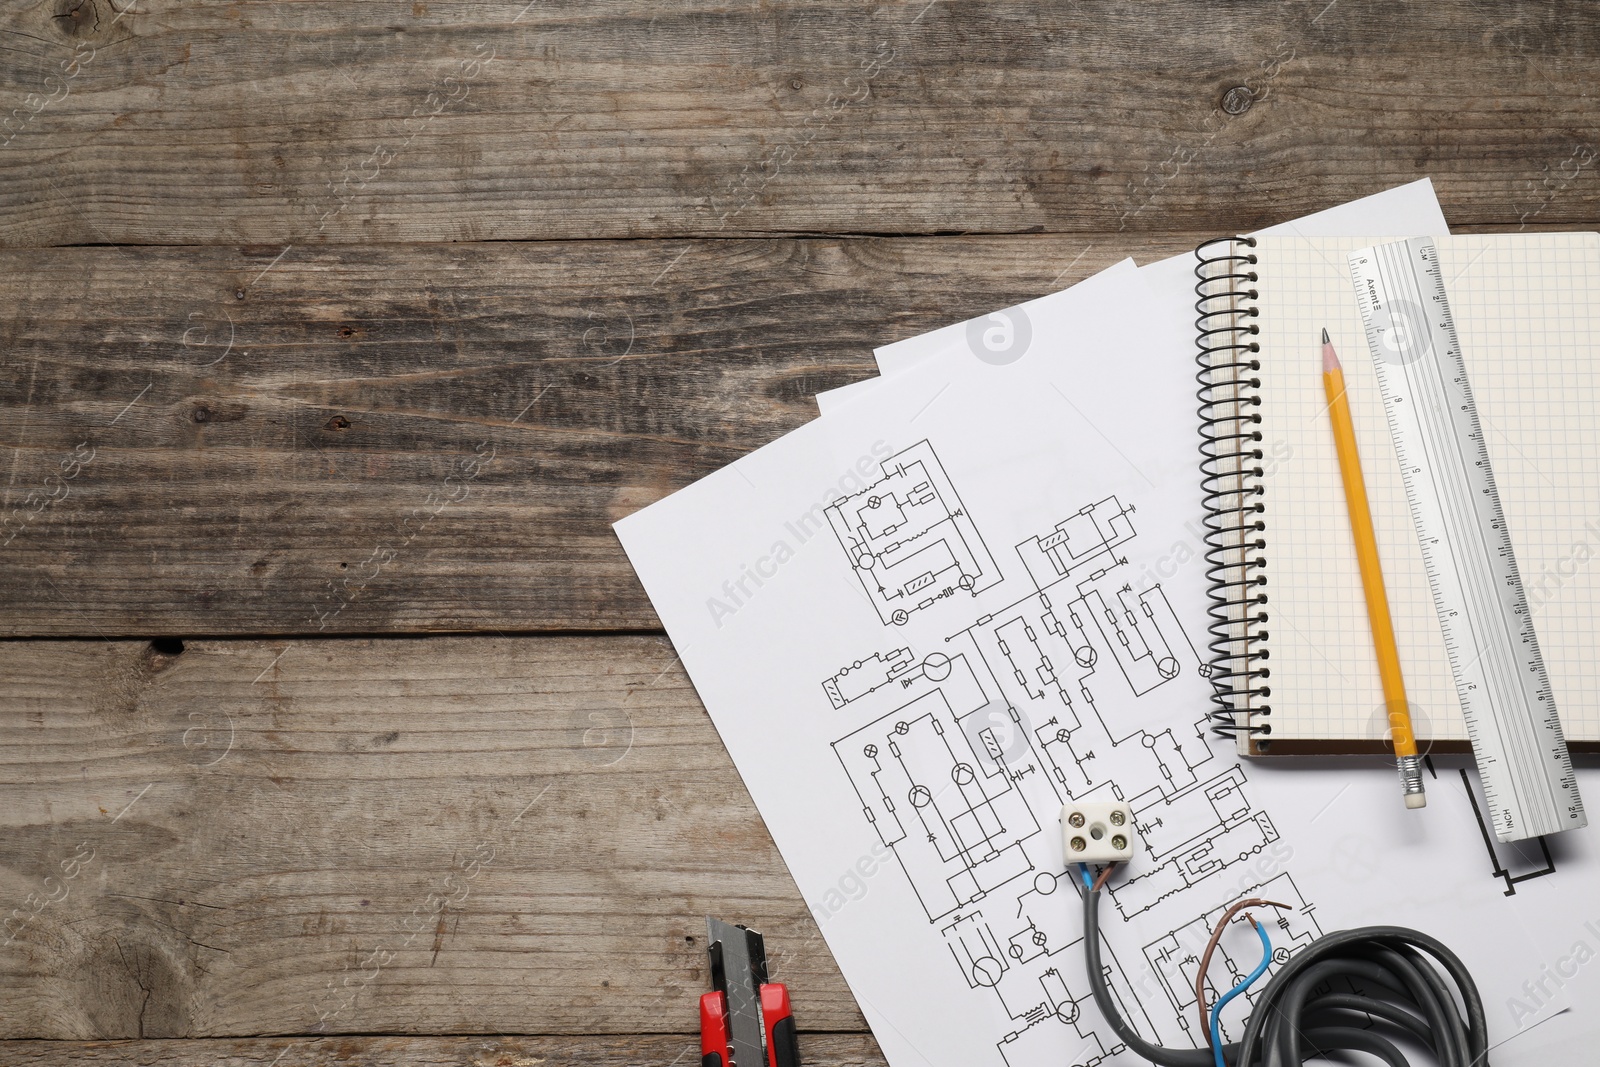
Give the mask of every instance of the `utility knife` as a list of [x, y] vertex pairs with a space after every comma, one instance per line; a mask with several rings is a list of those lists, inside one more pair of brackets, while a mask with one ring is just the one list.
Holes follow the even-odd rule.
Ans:
[[769, 982], [763, 939], [759, 932], [708, 917], [708, 945], [713, 989], [700, 999], [702, 1067], [800, 1067], [796, 1029], [785, 984]]

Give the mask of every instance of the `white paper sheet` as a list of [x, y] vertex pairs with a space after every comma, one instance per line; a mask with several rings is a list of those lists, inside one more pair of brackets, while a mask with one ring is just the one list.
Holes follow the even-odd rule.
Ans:
[[[1488, 812], [1472, 760], [1464, 755], [1429, 760], [1428, 804], [1420, 820], [1398, 817], [1391, 791], [1371, 784], [1393, 778], [1392, 763], [1374, 759], [1371, 773], [1353, 772], [1350, 760], [1253, 761], [1251, 783], [1287, 838], [1317, 842], [1311, 855], [1296, 855], [1296, 872], [1327, 893], [1368, 900], [1366, 921], [1406, 925], [1433, 933], [1459, 952], [1472, 940], [1504, 944], [1527, 938], [1522, 963], [1507, 961], [1503, 970], [1482, 963], [1473, 966], [1489, 1019], [1510, 1025], [1493, 1036], [1495, 1067], [1509, 1067], [1588, 1062], [1584, 1057], [1550, 1057], [1548, 1047], [1586, 1034], [1591, 1057], [1597, 1031], [1593, 1010], [1600, 1000], [1600, 831], [1593, 826], [1539, 840], [1499, 845], [1479, 822]], [[1593, 795], [1600, 786], [1600, 768], [1579, 767], [1579, 785]], [[1458, 918], [1477, 914], [1483, 924], [1459, 929]], [[1550, 1005], [1564, 1001], [1575, 1010], [1554, 1013]]]
[[[1048, 297], [883, 346], [874, 351], [881, 376], [819, 393], [815, 398], [824, 416], [844, 402], [867, 394], [886, 378], [931, 357], [1007, 359], [1032, 342], [1017, 335], [1023, 331], [1031, 338], [1031, 318]], [[1297, 234], [1303, 236], [1404, 236], [1449, 234], [1430, 179], [1423, 179], [1261, 230], [1256, 234]], [[1158, 300], [1152, 310], [1162, 345], [1172, 346], [1191, 360], [1194, 351], [1193, 256], [1187, 253], [1140, 267]]]
[[[920, 367], [618, 524], [616, 530], [892, 1067], [1131, 1063], [1087, 997], [1077, 888], [1065, 871], [1058, 815], [1063, 798], [1123, 796], [1132, 804], [1145, 843], [1101, 908], [1112, 984], [1134, 1026], [1167, 1045], [1198, 1045], [1191, 986], [1195, 954], [1221, 907], [1249, 891], [1295, 905], [1270, 932], [1288, 950], [1335, 929], [1378, 922], [1418, 925], [1454, 946], [1486, 987], [1492, 1039], [1504, 1040], [1566, 1005], [1562, 990], [1513, 1020], [1506, 992], [1540, 969], [1539, 942], [1522, 929], [1469, 826], [1445, 800], [1408, 823], [1392, 774], [1346, 775], [1335, 794], [1284, 778], [1275, 788], [1202, 731], [1209, 694], [1203, 656], [1204, 580], [1198, 552], [1188, 354], [1162, 347], [1142, 276], [1115, 268], [1074, 288], [1041, 312], [1028, 356], [1011, 364]], [[1255, 964], [1260, 947], [1242, 926], [1226, 937], [1213, 977], [1225, 986]], [[1352, 839], [1383, 850], [1383, 875], [1354, 892], [1338, 847]], [[1236, 1038], [1248, 994], [1227, 1026]]]

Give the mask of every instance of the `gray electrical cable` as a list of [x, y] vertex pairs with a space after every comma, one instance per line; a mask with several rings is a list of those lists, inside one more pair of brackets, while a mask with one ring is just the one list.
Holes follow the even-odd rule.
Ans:
[[[1224, 1060], [1231, 1067], [1300, 1067], [1306, 1060], [1342, 1050], [1363, 1051], [1394, 1067], [1409, 1067], [1403, 1052], [1381, 1031], [1405, 1035], [1431, 1049], [1440, 1067], [1488, 1067], [1486, 1022], [1479, 993], [1465, 966], [1446, 946], [1426, 934], [1400, 927], [1376, 926], [1332, 933], [1295, 953], [1271, 978], [1258, 997], [1240, 1042], [1223, 1047]], [[1161, 1067], [1215, 1067], [1211, 1049], [1169, 1049], [1143, 1040], [1122, 1017], [1107, 986], [1100, 955], [1099, 890], [1084, 891], [1084, 946], [1088, 979], [1095, 1002], [1114, 1031], [1130, 1050]], [[1342, 978], [1365, 993], [1335, 991], [1333, 980]], [[1440, 972], [1440, 967], [1454, 981], [1455, 993]], [[1457, 1007], [1456, 993], [1465, 1009], [1464, 1020]]]

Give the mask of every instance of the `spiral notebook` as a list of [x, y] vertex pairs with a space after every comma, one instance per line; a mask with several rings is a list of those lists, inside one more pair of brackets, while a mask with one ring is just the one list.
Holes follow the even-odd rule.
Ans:
[[[1466, 731], [1355, 298], [1347, 253], [1385, 239], [1262, 237], [1212, 241], [1198, 248], [1201, 429], [1211, 603], [1210, 654], [1217, 726], [1250, 755], [1388, 752], [1387, 721], [1321, 379], [1320, 333], [1326, 327], [1342, 359], [1417, 736], [1433, 751], [1468, 751]], [[1600, 751], [1600, 353], [1600, 234], [1440, 236], [1440, 262], [1517, 557], [1567, 739], [1574, 750]]]

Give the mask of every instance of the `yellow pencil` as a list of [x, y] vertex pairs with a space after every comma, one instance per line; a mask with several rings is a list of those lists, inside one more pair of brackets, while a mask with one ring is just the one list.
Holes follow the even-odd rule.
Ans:
[[1412, 727], [1404, 683], [1376, 542], [1341, 365], [1325, 328], [1322, 333], [1323, 381], [1355, 545], [1398, 769], [1403, 782], [1406, 807], [1419, 808], [1426, 806], [1421, 764]]

